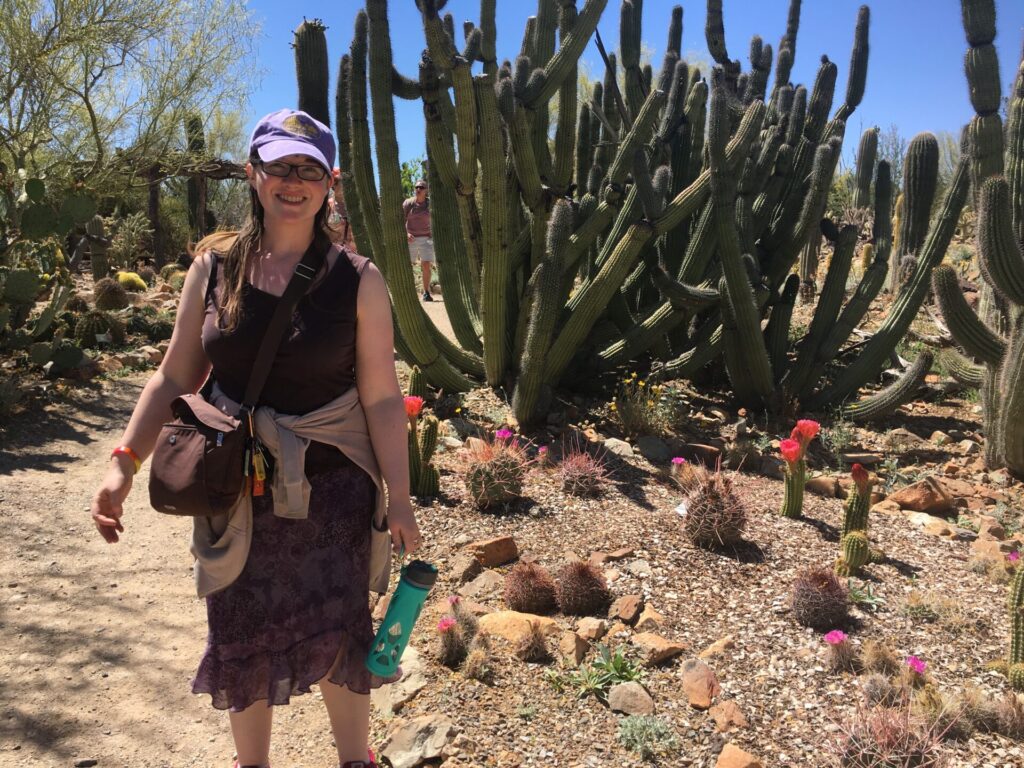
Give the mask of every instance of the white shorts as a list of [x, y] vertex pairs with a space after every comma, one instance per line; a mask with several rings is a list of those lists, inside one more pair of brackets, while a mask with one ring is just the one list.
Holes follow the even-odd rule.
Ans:
[[409, 244], [410, 260], [414, 264], [419, 261], [433, 263], [435, 260], [432, 237], [414, 237]]

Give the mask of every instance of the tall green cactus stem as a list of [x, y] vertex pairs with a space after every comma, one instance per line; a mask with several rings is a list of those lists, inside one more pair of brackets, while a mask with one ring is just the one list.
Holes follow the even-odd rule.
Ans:
[[843, 536], [841, 540], [841, 556], [837, 561], [835, 567], [837, 574], [843, 577], [858, 576], [861, 570], [871, 560], [871, 552], [866, 532], [862, 530], [854, 530]]
[[941, 313], [954, 338], [962, 345], [969, 355], [983, 362], [998, 366], [1005, 354], [1007, 345], [1005, 340], [986, 326], [967, 303], [960, 286], [959, 276], [953, 267], [946, 265], [941, 265], [933, 271], [932, 281], [934, 293]]
[[414, 496], [423, 497], [436, 496], [439, 490], [439, 472], [431, 462], [437, 443], [439, 424], [438, 420], [433, 414], [422, 417], [413, 418], [409, 428], [408, 437], [410, 472], [410, 490]]
[[[205, 175], [193, 175], [188, 178], [187, 189], [188, 211], [188, 220], [192, 234], [197, 240], [205, 234], [206, 228], [206, 187], [207, 183]], [[185, 131], [188, 154], [195, 160], [201, 158], [206, 148], [202, 120], [200, 116], [195, 114], [190, 114], [185, 119]]]
[[790, 519], [798, 519], [802, 517], [802, 510], [806, 481], [806, 463], [802, 454], [797, 461], [787, 462], [785, 468], [784, 492], [781, 510], [781, 516]]
[[520, 424], [527, 425], [535, 423], [543, 417], [542, 409], [548, 398], [543, 395], [544, 371], [546, 359], [558, 314], [558, 305], [562, 291], [562, 276], [561, 259], [573, 226], [573, 210], [567, 201], [559, 200], [555, 204], [549, 223], [546, 255], [531, 281], [532, 294], [531, 311], [522, 359], [522, 366], [513, 399], [513, 410]]
[[927, 236], [931, 212], [937, 187], [939, 151], [937, 139], [931, 133], [922, 133], [913, 138], [908, 148], [904, 164], [902, 201], [903, 207], [900, 219], [898, 236], [899, 248], [893, 251], [890, 260], [889, 289], [892, 293], [899, 289], [899, 263], [905, 254], [917, 255]]
[[107, 256], [107, 249], [105, 233], [105, 226], [102, 218], [97, 214], [92, 217], [86, 225], [86, 232], [89, 237], [89, 249], [91, 270], [94, 282], [110, 276], [110, 265]]
[[878, 126], [866, 130], [862, 135], [857, 153], [853, 204], [855, 208], [867, 208], [871, 204], [870, 187], [877, 155], [879, 132]]
[[784, 285], [779, 298], [772, 307], [769, 321], [764, 332], [766, 345], [768, 349], [772, 369], [776, 384], [780, 382], [786, 374], [788, 367], [787, 353], [789, 348], [789, 334], [793, 311], [799, 290], [800, 280], [798, 275], [791, 274]]
[[844, 509], [844, 517], [841, 538], [853, 531], [859, 530], [867, 534], [868, 528], [868, 517], [871, 504], [871, 494], [873, 482], [870, 475], [862, 465], [855, 463], [851, 468], [851, 474], [854, 484], [847, 499]]
[[411, 368], [407, 390], [407, 395], [426, 399], [428, 393], [427, 383], [422, 371], [419, 367], [414, 365]]
[[1019, 242], [1024, 242], [1024, 53], [1022, 55], [1007, 111], [1005, 159], [1005, 174], [1009, 186], [1010, 204], [1013, 217], [1013, 227]]
[[844, 406], [842, 414], [855, 422], [866, 422], [879, 419], [892, 413], [901, 405], [912, 400], [923, 383], [925, 378], [931, 367], [933, 356], [930, 352], [924, 351], [915, 360], [893, 383], [876, 393]]
[[294, 43], [299, 99], [298, 104], [300, 110], [304, 111], [327, 126], [331, 126], [328, 98], [329, 67], [325, 27], [319, 19], [304, 20], [294, 32]]
[[965, 387], [977, 389], [982, 386], [985, 374], [985, 367], [976, 364], [966, 357], [953, 349], [945, 349], [939, 354], [938, 361], [941, 367], [946, 370], [953, 379]]

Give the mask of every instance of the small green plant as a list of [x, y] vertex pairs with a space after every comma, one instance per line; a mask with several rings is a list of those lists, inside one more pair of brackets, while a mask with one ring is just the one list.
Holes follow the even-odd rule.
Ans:
[[841, 455], [848, 450], [853, 443], [855, 438], [852, 423], [842, 415], [842, 411], [837, 411], [831, 420], [828, 427], [823, 427], [819, 436], [822, 443], [835, 458], [837, 466], [841, 464]]
[[591, 666], [607, 676], [611, 684], [626, 682], [639, 682], [645, 677], [646, 673], [642, 666], [636, 661], [627, 657], [620, 646], [612, 652], [605, 644], [599, 644], [597, 658], [593, 661]]
[[855, 605], [863, 607], [875, 612], [886, 602], [884, 598], [874, 593], [870, 583], [862, 587], [855, 584], [853, 579], [848, 579], [848, 585], [850, 601]]
[[671, 725], [656, 716], [634, 716], [623, 717], [619, 724], [618, 740], [627, 749], [639, 755], [641, 759], [651, 761], [659, 757], [675, 753], [679, 748], [679, 740]]
[[[536, 716], [539, 710], [537, 706], [533, 704], [525, 704], [518, 707], [515, 714], [521, 719], [528, 722]], [[549, 672], [554, 670], [546, 670]]]
[[962, 397], [964, 401], [970, 404], [978, 404], [980, 401], [980, 391], [976, 388], [967, 388], [962, 391]]
[[642, 666], [636, 661], [627, 657], [621, 648], [611, 651], [605, 644], [599, 644], [597, 658], [591, 663], [582, 663], [578, 669], [565, 672], [546, 670], [544, 674], [545, 681], [559, 694], [570, 688], [575, 689], [578, 697], [584, 698], [592, 694], [601, 701], [606, 701], [608, 691], [615, 684], [626, 682], [639, 682], [645, 677], [646, 673]]

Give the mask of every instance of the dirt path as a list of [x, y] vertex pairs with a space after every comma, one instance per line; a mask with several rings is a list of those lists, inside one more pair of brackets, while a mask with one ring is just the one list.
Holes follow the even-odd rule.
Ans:
[[[73, 402], [21, 417], [6, 430], [0, 453], [0, 767], [73, 766], [79, 760], [94, 758], [98, 767], [231, 766], [233, 751], [226, 714], [211, 709], [208, 698], [190, 694], [190, 682], [205, 640], [205, 607], [194, 595], [188, 546], [189, 522], [155, 514], [147, 505], [148, 466], [139, 477], [126, 506], [125, 537], [118, 545], [106, 545], [92, 527], [87, 511], [90, 495], [105, 470], [109, 451], [121, 433], [147, 375], [139, 374], [77, 391]], [[286, 766], [336, 766], [325, 712], [315, 692], [278, 711], [273, 756]]]

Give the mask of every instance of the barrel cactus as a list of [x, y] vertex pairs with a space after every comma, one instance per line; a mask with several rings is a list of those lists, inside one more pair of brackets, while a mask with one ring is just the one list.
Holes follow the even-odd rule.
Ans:
[[612, 601], [612, 595], [604, 578], [595, 566], [585, 561], [574, 561], [566, 564], [558, 572], [556, 576], [559, 606], [564, 614], [578, 616], [605, 616]]
[[685, 496], [686, 513], [683, 519], [683, 530], [688, 539], [696, 545], [703, 547], [716, 547], [738, 543], [745, 527], [747, 518], [746, 506], [733, 489], [730, 481], [720, 471], [701, 473]]
[[557, 586], [552, 576], [544, 567], [534, 563], [520, 562], [513, 566], [505, 576], [504, 593], [505, 602], [511, 610], [539, 615], [545, 615], [556, 612], [558, 608]]
[[519, 497], [530, 462], [525, 450], [511, 437], [511, 433], [506, 437], [501, 429], [492, 441], [469, 439], [465, 446], [466, 460], [463, 471], [465, 484], [470, 495], [479, 508], [486, 509], [509, 502]]
[[97, 347], [104, 343], [117, 344], [123, 344], [125, 340], [125, 326], [116, 318], [107, 311], [97, 310], [88, 313], [81, 318], [75, 327], [75, 339], [83, 347]]
[[98, 281], [94, 286], [94, 302], [97, 310], [116, 310], [126, 308], [130, 303], [127, 291], [113, 278], [106, 277]]
[[115, 278], [122, 288], [129, 292], [137, 293], [146, 291], [147, 287], [146, 281], [141, 278], [140, 275], [134, 272], [120, 271], [116, 273]]

